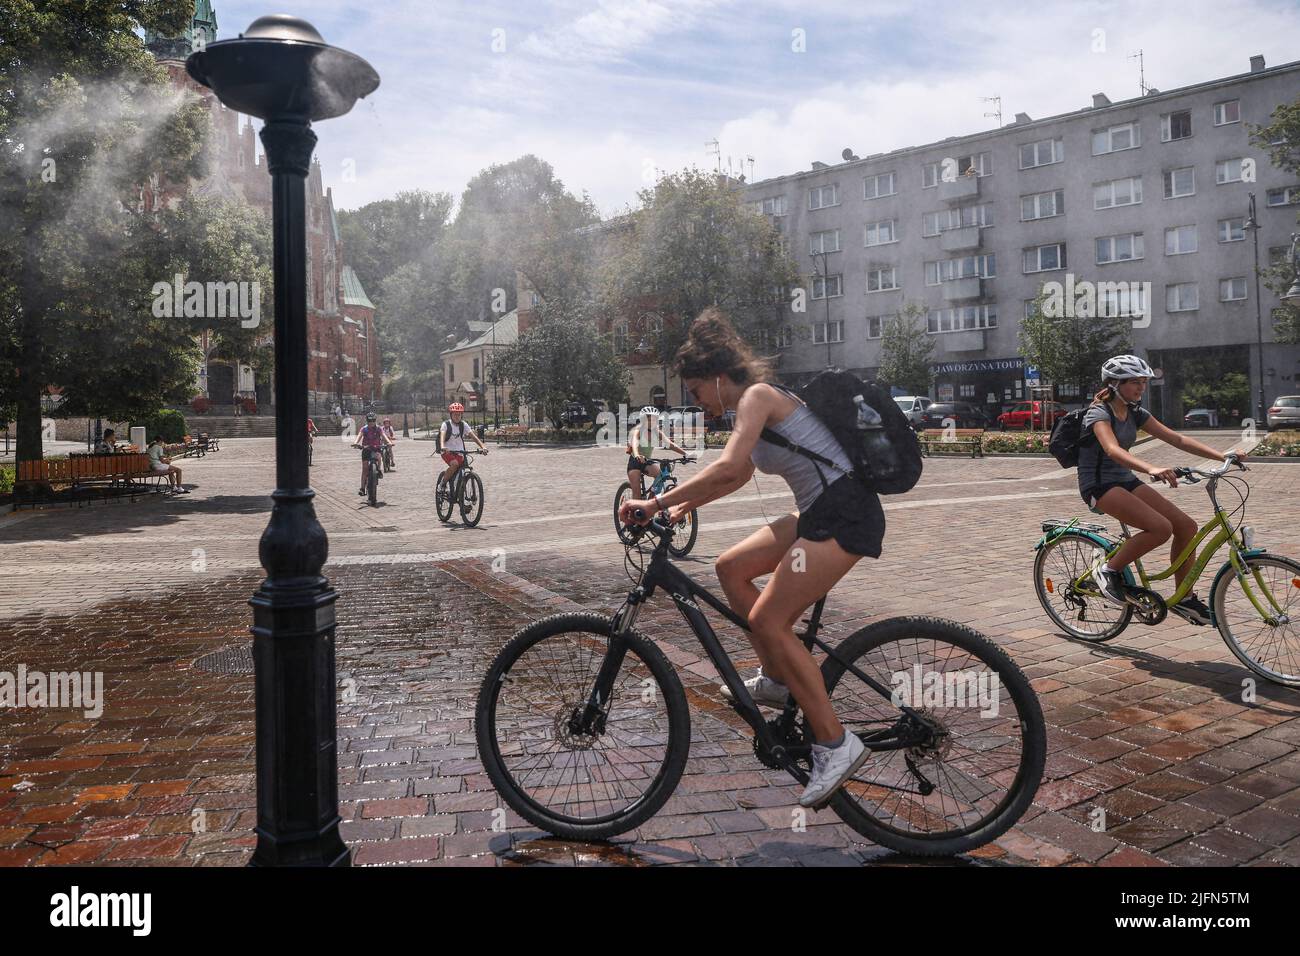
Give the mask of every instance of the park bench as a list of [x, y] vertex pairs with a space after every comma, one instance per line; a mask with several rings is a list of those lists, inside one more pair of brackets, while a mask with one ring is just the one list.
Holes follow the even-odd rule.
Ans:
[[983, 429], [968, 428], [966, 429], [926, 429], [921, 433], [920, 444], [923, 455], [928, 457], [933, 451], [944, 453], [970, 450], [971, 457], [983, 457], [982, 446]]
[[[71, 488], [75, 491], [83, 489], [105, 488], [123, 492], [132, 497], [144, 491], [161, 491], [165, 480], [163, 476], [153, 472], [147, 454], [135, 452], [121, 452], [109, 454], [74, 453], [65, 459], [46, 459], [17, 462], [16, 483], [26, 483], [52, 491], [57, 487]], [[39, 493], [31, 500], [33, 504], [41, 502]], [[18, 507], [19, 499], [16, 494], [14, 505]], [[76, 498], [79, 504], [88, 499]]]
[[496, 430], [494, 434], [500, 447], [506, 447], [510, 444], [522, 444], [526, 441], [528, 433], [528, 426], [518, 425], [506, 425]]

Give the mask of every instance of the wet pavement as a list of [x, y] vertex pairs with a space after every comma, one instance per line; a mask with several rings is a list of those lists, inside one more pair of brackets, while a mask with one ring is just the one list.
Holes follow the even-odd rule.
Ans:
[[[385, 506], [371, 509], [355, 494], [361, 465], [351, 449], [318, 444], [313, 472], [319, 516], [330, 534], [329, 578], [338, 591], [339, 758], [342, 829], [357, 864], [484, 865], [798, 865], [922, 864], [868, 843], [829, 811], [808, 814], [806, 829], [791, 827], [799, 786], [755, 760], [748, 731], [717, 693], [715, 673], [673, 608], [657, 600], [637, 623], [675, 664], [691, 703], [692, 745], [685, 775], [666, 807], [636, 830], [605, 844], [551, 839], [502, 807], [476, 755], [473, 703], [488, 661], [521, 624], [560, 610], [614, 610], [629, 587], [609, 512], [625, 458], [610, 449], [501, 449], [475, 463], [487, 486], [485, 517], [477, 529], [441, 525], [432, 512], [430, 446], [405, 440], [398, 447], [399, 469], [380, 484]], [[208, 655], [249, 646], [247, 601], [261, 580], [255, 550], [270, 504], [272, 441], [223, 441], [223, 452], [185, 465], [194, 494], [0, 517], [0, 672], [100, 671], [106, 704], [98, 718], [71, 709], [25, 708], [0, 712], [0, 864], [243, 865], [253, 847], [253, 675], [215, 671]], [[1300, 691], [1259, 683], [1256, 702], [1242, 703], [1242, 682], [1249, 677], [1214, 631], [1171, 619], [1155, 629], [1135, 625], [1106, 646], [1081, 644], [1054, 632], [1033, 595], [1030, 567], [1042, 517], [1080, 513], [1072, 474], [1043, 459], [933, 459], [918, 490], [888, 502], [884, 560], [861, 562], [831, 597], [827, 637], [837, 641], [873, 619], [924, 612], [968, 623], [1001, 644], [1034, 681], [1049, 727], [1049, 760], [1035, 804], [1012, 830], [957, 865], [1295, 865], [1300, 854]], [[777, 480], [761, 477], [731, 498], [705, 507], [695, 553], [680, 566], [710, 586], [716, 553], [792, 505]], [[1300, 466], [1259, 464], [1253, 469], [1248, 521], [1271, 551], [1300, 556]], [[757, 663], [744, 638], [725, 630], [724, 644], [742, 670]], [[1202, 521], [1209, 512], [1202, 490], [1173, 491], [1181, 506]], [[1148, 460], [1183, 464], [1186, 456], [1167, 448], [1142, 446]], [[1209, 433], [1209, 443], [1226, 448], [1233, 435]]]

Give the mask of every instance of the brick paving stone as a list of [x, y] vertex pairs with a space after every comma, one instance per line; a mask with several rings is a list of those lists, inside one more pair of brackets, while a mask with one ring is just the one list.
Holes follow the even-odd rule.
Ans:
[[[427, 513], [428, 474], [405, 468], [385, 479], [386, 507], [377, 513], [356, 503], [352, 457], [326, 444], [317, 448], [315, 505], [330, 535], [329, 578], [338, 590], [337, 671], [355, 692], [338, 710], [341, 816], [358, 865], [501, 865], [533, 859], [564, 865], [895, 865], [897, 856], [870, 844], [827, 811], [808, 815], [804, 833], [791, 830], [799, 785], [754, 761], [746, 727], [718, 696], [713, 670], [670, 606], [652, 600], [639, 621], [673, 663], [689, 693], [694, 739], [683, 782], [658, 816], [606, 848], [547, 839], [509, 812], [506, 833], [493, 830], [498, 801], [477, 755], [472, 712], [479, 679], [497, 648], [522, 624], [558, 609], [612, 611], [630, 586], [620, 572], [623, 552], [607, 529], [608, 492], [618, 476], [605, 449], [503, 451], [480, 466], [486, 482], [499, 490], [472, 541]], [[89, 669], [106, 673], [106, 709], [98, 720], [65, 711], [23, 710], [0, 726], [0, 865], [132, 864], [245, 865], [255, 843], [252, 675], [207, 673], [192, 666], [203, 654], [248, 642], [248, 598], [262, 579], [256, 551], [270, 505], [247, 489], [273, 487], [270, 440], [250, 439], [186, 467], [197, 488], [187, 499], [0, 520], [0, 669]], [[980, 543], [989, 524], [1035, 536], [1041, 516], [1077, 504], [1072, 477], [1047, 460], [934, 460], [910, 496], [890, 501], [886, 554], [924, 579], [942, 573], [962, 582], [945, 611], [989, 633], [1033, 678], [1049, 725], [1047, 779], [1019, 825], [970, 857], [1018, 865], [1298, 864], [1300, 837], [1287, 835], [1300, 814], [1300, 700], [1292, 690], [1261, 685], [1253, 705], [1239, 702], [1243, 670], [1213, 632], [1170, 619], [1157, 630], [1134, 627], [1105, 647], [1083, 647], [1056, 634], [1039, 608], [1021, 561], [990, 562]], [[901, 588], [874, 562], [861, 562], [832, 597], [826, 619], [831, 640], [888, 615], [933, 613], [931, 592]], [[1300, 532], [1289, 510], [1300, 472], [1262, 463], [1253, 470], [1252, 520], [1279, 553], [1300, 553]], [[706, 507], [689, 575], [713, 588], [712, 558], [764, 520], [749, 490]], [[506, 492], [525, 454], [538, 489], [539, 518], [518, 519]], [[379, 586], [402, 613], [376, 618], [355, 595]], [[738, 633], [719, 637], [746, 674], [757, 662]], [[777, 485], [763, 481], [764, 511], [779, 514], [791, 501]], [[989, 500], [954, 512], [947, 499], [956, 490]], [[208, 571], [196, 575], [187, 556], [194, 546], [206, 549]], [[192, 808], [205, 810], [208, 833], [190, 830]], [[1106, 810], [1108, 832], [1093, 833], [1089, 813]], [[1181, 463], [1181, 453], [1158, 446], [1152, 460]], [[31, 835], [62, 844], [53, 850], [25, 843]], [[505, 571], [493, 570], [494, 548], [504, 555]], [[1031, 487], [1038, 498], [1005, 493]]]

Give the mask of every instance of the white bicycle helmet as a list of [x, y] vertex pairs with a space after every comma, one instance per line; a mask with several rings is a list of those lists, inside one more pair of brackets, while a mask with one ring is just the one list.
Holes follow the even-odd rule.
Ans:
[[1102, 382], [1117, 380], [1122, 381], [1137, 378], [1154, 378], [1155, 374], [1151, 367], [1143, 360], [1135, 355], [1127, 354], [1112, 357], [1105, 362], [1101, 369]]
[[640, 416], [650, 416], [657, 417], [661, 414], [658, 406], [648, 405], [643, 407], [640, 411]]

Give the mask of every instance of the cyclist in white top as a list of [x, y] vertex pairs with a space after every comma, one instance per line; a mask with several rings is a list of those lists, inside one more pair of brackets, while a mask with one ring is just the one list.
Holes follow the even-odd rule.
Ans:
[[452, 480], [463, 463], [466, 449], [464, 441], [466, 436], [476, 443], [481, 451], [486, 453], [486, 447], [469, 424], [463, 421], [464, 406], [459, 402], [452, 402], [448, 408], [450, 418], [444, 421], [440, 428], [440, 446], [442, 450], [442, 457], [448, 468], [439, 476], [450, 489]]

